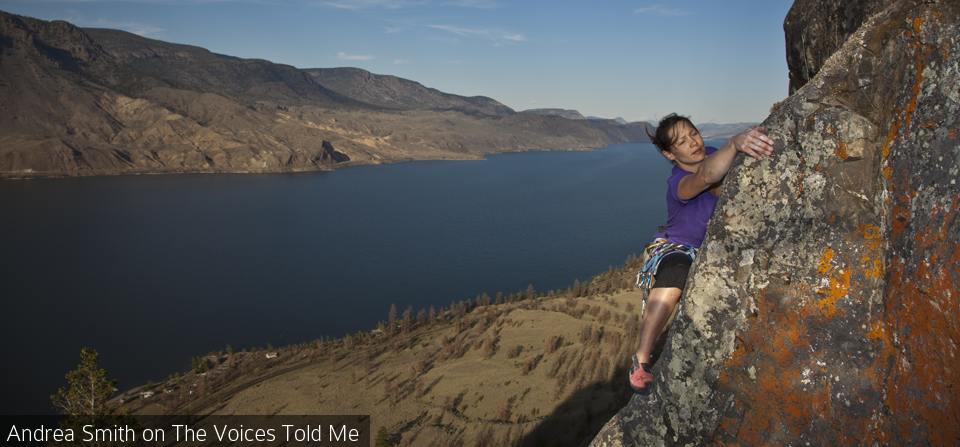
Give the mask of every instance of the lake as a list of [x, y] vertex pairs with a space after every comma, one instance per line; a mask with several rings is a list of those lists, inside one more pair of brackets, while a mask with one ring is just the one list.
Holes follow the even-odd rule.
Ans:
[[482, 294], [515, 293], [532, 284], [537, 291], [564, 289], [640, 253], [665, 217], [665, 182], [671, 166], [649, 143], [630, 143], [587, 152], [529, 152], [491, 155], [485, 161], [421, 161], [295, 174], [205, 174], [121, 176], [0, 182], [0, 229], [4, 248], [0, 263], [4, 307], [3, 339], [7, 342], [2, 378], [7, 387], [0, 411], [4, 414], [52, 414], [49, 396], [67, 384], [64, 375], [79, 364], [81, 347], [99, 351], [102, 365], [123, 391], [190, 369], [190, 358], [213, 350], [276, 346], [370, 330], [387, 317], [391, 303], [399, 310], [441, 307]]

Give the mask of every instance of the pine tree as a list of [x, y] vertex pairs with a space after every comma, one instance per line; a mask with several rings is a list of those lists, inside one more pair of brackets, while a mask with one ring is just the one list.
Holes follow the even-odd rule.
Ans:
[[65, 376], [69, 384], [69, 388], [60, 388], [56, 394], [51, 396], [52, 403], [62, 414], [70, 416], [101, 416], [111, 414], [111, 409], [107, 406], [107, 401], [114, 392], [115, 380], [107, 379], [107, 372], [99, 367], [99, 356], [96, 350], [84, 348], [80, 351], [82, 360], [77, 370], [68, 372]]
[[382, 425], [378, 431], [378, 433], [375, 442], [375, 447], [390, 447], [392, 444], [390, 440], [390, 434], [387, 428]]
[[388, 314], [387, 326], [388, 332], [390, 335], [394, 334], [396, 329], [397, 311], [395, 304], [391, 304], [390, 310]]
[[421, 327], [425, 326], [427, 323], [427, 315], [426, 310], [422, 308], [418, 313], [417, 316], [417, 325]]
[[409, 332], [412, 328], [413, 320], [413, 307], [411, 304], [403, 314], [402, 325], [402, 332], [405, 333]]
[[[70, 430], [74, 433], [82, 433], [83, 428], [88, 426], [101, 427], [126, 426], [135, 431], [143, 430], [141, 424], [125, 410], [118, 414], [113, 411], [107, 403], [115, 388], [116, 380], [108, 379], [106, 370], [99, 368], [99, 356], [96, 350], [85, 348], [81, 350], [81, 363], [76, 370], [66, 373], [69, 388], [60, 388], [57, 394], [50, 396], [54, 407], [68, 417], [57, 424], [64, 431]], [[82, 444], [94, 447], [104, 445], [119, 445], [115, 442], [111, 443], [94, 441]]]

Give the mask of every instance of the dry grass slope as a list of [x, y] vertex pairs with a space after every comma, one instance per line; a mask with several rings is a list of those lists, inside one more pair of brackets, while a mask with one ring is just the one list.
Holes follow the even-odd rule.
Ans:
[[138, 414], [371, 414], [372, 432], [386, 426], [396, 445], [577, 445], [595, 435], [606, 420], [618, 411], [632, 395], [624, 377], [638, 336], [640, 304], [644, 295], [631, 284], [638, 261], [630, 259], [624, 269], [606, 271], [591, 281], [565, 291], [516, 293], [512, 301], [496, 304], [462, 302], [434, 314], [406, 312], [409, 318], [397, 318], [398, 325], [329, 341], [318, 341], [280, 348], [277, 358], [267, 359], [263, 351], [213, 355], [206, 358], [214, 367], [202, 377], [193, 372], [154, 387], [173, 391], [150, 399], [135, 398], [135, 392], [127, 392], [122, 407]]

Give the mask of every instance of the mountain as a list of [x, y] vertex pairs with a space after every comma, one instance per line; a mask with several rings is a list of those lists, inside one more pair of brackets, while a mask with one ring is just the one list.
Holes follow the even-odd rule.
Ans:
[[741, 132], [751, 126], [759, 125], [759, 123], [743, 122], [739, 123], [717, 124], [713, 123], [701, 123], [696, 126], [703, 138], [720, 139], [727, 139]]
[[572, 110], [551, 108], [543, 108], [541, 109], [531, 109], [525, 110], [519, 113], [525, 113], [549, 116], [558, 116], [573, 120], [585, 120], [586, 118], [576, 110]]
[[[195, 74], [193, 83], [157, 75], [122, 62], [81, 29], [62, 21], [47, 22], [0, 12], [0, 155], [0, 175], [7, 177], [85, 175], [148, 172], [248, 172], [317, 169], [350, 159], [330, 145], [329, 134], [317, 129], [299, 133], [273, 115], [268, 106], [238, 97], [244, 87], [223, 86], [224, 94], [210, 93], [212, 77]], [[337, 103], [315, 85], [301, 84], [303, 94], [320, 104]], [[261, 93], [269, 89], [251, 83], [248, 89]]]
[[213, 53], [202, 48], [159, 41], [116, 30], [79, 28], [62, 20], [50, 22], [0, 12], [0, 177], [16, 178], [143, 173], [204, 172], [284, 172], [329, 169], [339, 166], [425, 159], [477, 159], [491, 153], [528, 150], [584, 150], [630, 141], [647, 141], [643, 127], [517, 113], [490, 98], [449, 95], [400, 78], [375, 75], [355, 69], [301, 69], [258, 59], [244, 59]]
[[[612, 120], [615, 121], [621, 124], [628, 124], [629, 122], [625, 120], [625, 119], [621, 117], [617, 117]], [[593, 116], [588, 116], [585, 118], [592, 120], [606, 120], [609, 118], [605, 118]]]
[[348, 98], [387, 109], [408, 110], [455, 111], [484, 116], [502, 116], [514, 114], [512, 109], [490, 98], [481, 96], [467, 97], [444, 93], [432, 88], [428, 88], [419, 83], [393, 76], [377, 75], [358, 68], [315, 68], [303, 70], [320, 84]]
[[[243, 102], [275, 102], [290, 105], [311, 105], [330, 108], [349, 107], [364, 109], [370, 106], [334, 92], [317, 83], [311, 76], [296, 68], [259, 59], [243, 59], [213, 53], [205, 49], [187, 45], [175, 44], [147, 38], [119, 30], [84, 28], [84, 32], [119, 63], [145, 73], [173, 88], [198, 92], [211, 92]], [[132, 95], [143, 94], [143, 89], [127, 88], [123, 92]]]

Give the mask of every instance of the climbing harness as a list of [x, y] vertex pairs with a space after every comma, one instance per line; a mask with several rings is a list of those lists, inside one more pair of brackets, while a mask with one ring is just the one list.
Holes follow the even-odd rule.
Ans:
[[[637, 276], [636, 284], [638, 288], [645, 289], [649, 291], [653, 278], [656, 274], [660, 262], [665, 256], [676, 253], [680, 253], [688, 256], [693, 261], [696, 254], [696, 248], [687, 245], [670, 243], [666, 239], [658, 238], [644, 250], [643, 265]], [[643, 315], [647, 296], [644, 296], [641, 311], [641, 315]]]

